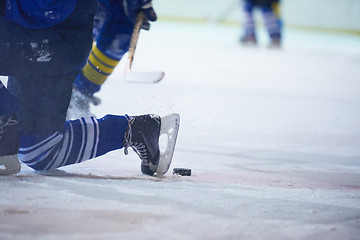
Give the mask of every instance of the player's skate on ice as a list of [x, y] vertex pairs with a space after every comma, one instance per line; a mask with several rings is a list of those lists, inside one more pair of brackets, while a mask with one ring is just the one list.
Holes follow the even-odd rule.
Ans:
[[[124, 152], [127, 156], [128, 152], [127, 148], [130, 147], [136, 152], [142, 161], [141, 168], [142, 173], [152, 176], [155, 172], [158, 175], [162, 175], [166, 173], [170, 166], [176, 142], [176, 140], [179, 128], [180, 116], [177, 114], [173, 114], [162, 118], [156, 115], [145, 115], [133, 117], [129, 116], [125, 116], [130, 124], [125, 134]], [[165, 151], [161, 153], [159, 146], [159, 140], [160, 136], [165, 134], [167, 135], [167, 145]]]

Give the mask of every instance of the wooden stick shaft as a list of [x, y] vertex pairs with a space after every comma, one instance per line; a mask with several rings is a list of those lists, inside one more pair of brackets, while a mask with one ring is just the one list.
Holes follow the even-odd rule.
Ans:
[[141, 28], [145, 18], [145, 14], [141, 11], [137, 14], [137, 16], [130, 43], [129, 51], [128, 51], [129, 69], [131, 69], [135, 53], [137, 43], [140, 31]]

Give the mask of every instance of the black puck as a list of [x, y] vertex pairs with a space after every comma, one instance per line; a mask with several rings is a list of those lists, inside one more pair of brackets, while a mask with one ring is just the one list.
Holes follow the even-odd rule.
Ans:
[[173, 174], [175, 174], [183, 176], [191, 176], [191, 169], [185, 168], [174, 168], [173, 170]]

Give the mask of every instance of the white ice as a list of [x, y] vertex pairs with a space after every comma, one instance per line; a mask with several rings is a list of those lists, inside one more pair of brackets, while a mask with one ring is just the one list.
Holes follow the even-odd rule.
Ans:
[[153, 24], [150, 32], [141, 31], [133, 66], [134, 71], [165, 71], [165, 78], [158, 84], [136, 84], [123, 82], [124, 62], [117, 67], [99, 94], [103, 103], [92, 110], [100, 117], [106, 114], [131, 114], [156, 113], [164, 115], [177, 111], [181, 116], [180, 132], [172, 166], [191, 168], [193, 175], [189, 177], [174, 176], [171, 171], [162, 178], [144, 176], [140, 172], [140, 161], [134, 153], [124, 157], [123, 151], [115, 151], [97, 159], [45, 173], [37, 173], [24, 165], [17, 176], [0, 177], [0, 239], [53, 239], [57, 240], [104, 239], [197, 239], [277, 239], [317, 239], [360, 240], [360, 37], [285, 29], [284, 46], [282, 50], [266, 49], [267, 37], [260, 28], [260, 45], [256, 48], [245, 48], [238, 44], [240, 29], [236, 27], [215, 25], [159, 22]]

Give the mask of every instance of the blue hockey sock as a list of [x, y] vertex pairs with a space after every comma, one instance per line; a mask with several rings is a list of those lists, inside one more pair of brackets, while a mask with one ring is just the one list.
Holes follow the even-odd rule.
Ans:
[[265, 22], [266, 27], [271, 38], [281, 38], [281, 20], [276, 10], [276, 9], [271, 6], [264, 6], [266, 7], [262, 7], [262, 11]]
[[124, 139], [124, 134], [128, 127], [128, 122], [124, 116], [107, 115], [99, 120], [92, 117], [75, 120], [66, 122], [64, 131], [52, 133], [49, 137], [40, 139], [33, 135], [25, 136], [20, 136], [20, 147], [18, 156], [20, 160], [35, 170], [47, 170], [82, 162], [102, 155], [106, 153], [123, 147]]
[[255, 22], [253, 14], [254, 4], [252, 1], [245, 1], [243, 6], [244, 16], [244, 24], [245, 36], [255, 36]]
[[86, 65], [81, 72], [74, 81], [74, 85], [78, 90], [84, 94], [91, 96], [95, 93], [98, 92], [107, 79], [111, 74], [119, 62], [121, 58], [126, 51], [122, 50], [120, 55], [120, 53], [115, 56], [110, 55], [103, 53], [107, 51], [102, 51], [94, 44]]
[[100, 91], [101, 87], [101, 85], [96, 84], [90, 81], [84, 76], [82, 72], [75, 78], [74, 85], [78, 91], [79, 90], [82, 93], [86, 95], [91, 96], [97, 92]]

